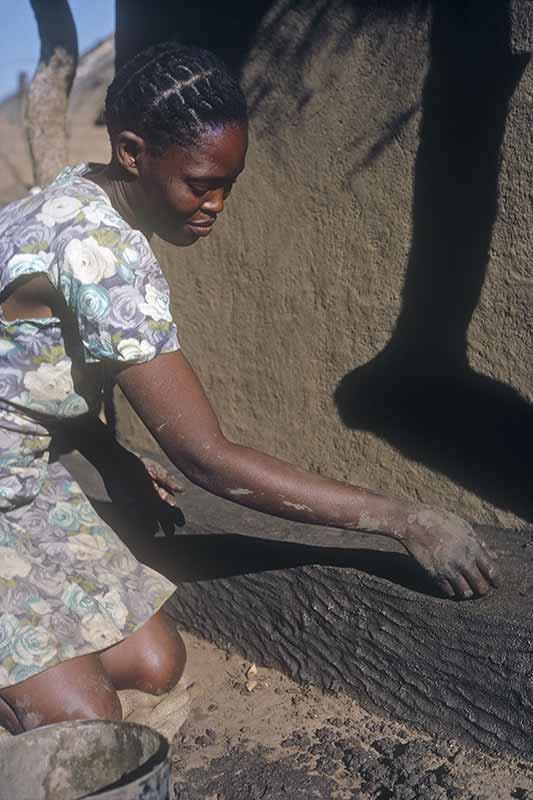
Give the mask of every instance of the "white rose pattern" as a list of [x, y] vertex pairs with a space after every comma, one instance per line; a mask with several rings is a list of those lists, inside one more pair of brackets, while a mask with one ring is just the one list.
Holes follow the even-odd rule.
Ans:
[[33, 666], [43, 668], [53, 659], [56, 653], [56, 649], [51, 640], [49, 632], [42, 626], [34, 626], [27, 624], [19, 627], [16, 633], [13, 649], [12, 657], [15, 664], [20, 664], [26, 666]]
[[82, 619], [81, 624], [81, 633], [86, 642], [91, 645], [95, 650], [99, 650], [109, 646], [116, 641], [116, 628], [112, 621], [100, 613], [95, 613]]
[[115, 273], [116, 258], [110, 249], [100, 245], [92, 235], [82, 239], [71, 239], [65, 248], [64, 261], [65, 266], [81, 284], [96, 284], [105, 279], [112, 277]]
[[0, 578], [7, 580], [17, 577], [27, 577], [31, 570], [31, 563], [20, 557], [14, 549], [10, 547], [0, 547]]
[[40, 364], [36, 371], [26, 373], [23, 381], [24, 385], [31, 394], [34, 399], [39, 402], [54, 399], [63, 400], [74, 392], [71, 370], [72, 365], [70, 359], [65, 359], [54, 365], [47, 363]]
[[37, 220], [47, 227], [52, 227], [57, 224], [69, 221], [80, 211], [82, 204], [79, 199], [63, 194], [56, 198], [53, 198], [43, 203], [40, 211], [36, 216]]
[[172, 318], [169, 307], [169, 295], [157, 290], [154, 286], [148, 285], [146, 288], [145, 303], [140, 303], [140, 309], [147, 315], [158, 321], [164, 320], [170, 322]]
[[[110, 646], [136, 631], [174, 591], [174, 584], [139, 562], [95, 512], [77, 484], [59, 462], [49, 463], [49, 422], [59, 427], [64, 420], [96, 410], [100, 391], [86, 371], [86, 364], [105, 360], [144, 361], [179, 347], [169, 309], [169, 289], [145, 237], [121, 219], [101, 189], [84, 177], [86, 166], [65, 169], [49, 186], [0, 210], [0, 292], [21, 275], [45, 273], [64, 298], [77, 323], [80, 338], [66, 351], [61, 323], [55, 318], [7, 322], [0, 320], [0, 688], [16, 683], [64, 660]], [[46, 414], [46, 426], [38, 420]]]
[[119, 342], [117, 348], [120, 355], [124, 361], [144, 362], [153, 358], [155, 354], [155, 348], [146, 341], [140, 342], [136, 339], [131, 338]]
[[38, 615], [42, 616], [50, 614], [53, 608], [43, 599], [39, 599], [34, 601], [30, 602], [30, 607], [33, 612]]
[[103, 537], [96, 534], [82, 533], [69, 537], [68, 543], [70, 551], [73, 552], [80, 561], [99, 559], [103, 557], [107, 549], [107, 545]]
[[117, 219], [117, 215], [112, 208], [99, 202], [95, 202], [93, 201], [83, 206], [83, 215], [88, 222], [95, 226], [99, 226], [103, 224], [115, 227], [120, 227], [120, 223]]

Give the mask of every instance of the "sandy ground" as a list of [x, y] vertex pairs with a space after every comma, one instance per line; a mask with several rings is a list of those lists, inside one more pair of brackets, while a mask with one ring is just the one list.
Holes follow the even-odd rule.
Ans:
[[[292, 800], [317, 798], [330, 800], [445, 800], [453, 798], [464, 800], [533, 799], [533, 764], [513, 758], [492, 757], [472, 749], [466, 749], [452, 740], [440, 740], [412, 731], [403, 725], [367, 713], [350, 697], [340, 694], [324, 694], [313, 687], [301, 687], [276, 671], [260, 668], [255, 673], [252, 664], [191, 636], [185, 636], [189, 657], [185, 681], [189, 705], [187, 718], [173, 737], [174, 800]], [[183, 699], [179, 705], [181, 723], [185, 706]]]

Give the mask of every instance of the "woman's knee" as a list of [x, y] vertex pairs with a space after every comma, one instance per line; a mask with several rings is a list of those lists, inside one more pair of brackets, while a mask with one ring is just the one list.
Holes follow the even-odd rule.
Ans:
[[184, 641], [173, 625], [164, 630], [159, 630], [152, 636], [147, 637], [145, 645], [140, 654], [137, 664], [140, 680], [139, 688], [150, 693], [158, 695], [168, 692], [177, 684], [183, 673], [186, 661], [186, 654]]
[[[13, 733], [30, 730], [45, 725], [74, 720], [95, 719], [122, 720], [122, 710], [119, 697], [109, 677], [96, 656], [84, 656], [58, 665], [20, 683], [2, 690], [1, 695], [3, 702], [0, 707], [11, 724], [8, 726]], [[18, 721], [18, 726], [13, 724], [14, 718]]]
[[39, 702], [21, 706], [14, 703], [14, 709], [25, 731], [50, 724], [79, 720], [92, 720], [97, 719], [122, 721], [122, 709], [119, 697], [114, 689], [106, 696], [89, 694], [80, 696], [71, 694], [65, 698], [61, 698], [52, 704], [48, 702], [44, 703]]
[[167, 615], [160, 611], [141, 628], [121, 643], [100, 654], [102, 662], [117, 689], [135, 689], [157, 695], [166, 693], [176, 685], [184, 671], [186, 660], [186, 651], [184, 643], [174, 623]]

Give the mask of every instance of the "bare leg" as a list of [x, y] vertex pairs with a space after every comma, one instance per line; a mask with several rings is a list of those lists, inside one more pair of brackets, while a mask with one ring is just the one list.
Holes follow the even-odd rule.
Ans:
[[116, 690], [134, 689], [155, 695], [159, 695], [169, 691], [176, 685], [184, 670], [186, 659], [185, 645], [170, 617], [160, 610], [130, 637], [100, 653], [101, 661]]
[[122, 719], [122, 714], [120, 701], [114, 686], [98, 655], [90, 654], [65, 661], [17, 684], [0, 690], [0, 722], [12, 732], [17, 733], [44, 725], [68, 720], [101, 718], [106, 719]]
[[160, 610], [130, 637], [102, 652], [70, 659], [18, 684], [0, 690], [0, 723], [14, 734], [44, 725], [74, 719], [122, 719], [120, 700], [116, 690], [133, 689], [156, 695], [164, 694], [174, 687], [183, 673], [186, 659], [185, 646], [171, 619]]

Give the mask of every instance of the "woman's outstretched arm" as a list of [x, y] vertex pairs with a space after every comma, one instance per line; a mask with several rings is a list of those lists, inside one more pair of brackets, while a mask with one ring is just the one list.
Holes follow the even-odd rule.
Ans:
[[448, 596], [468, 597], [486, 593], [491, 585], [497, 586], [496, 571], [490, 555], [469, 524], [454, 514], [409, 501], [392, 498], [371, 491], [318, 476], [258, 451], [229, 441], [223, 434], [216, 416], [194, 372], [181, 351], [158, 356], [146, 363], [121, 367], [116, 374], [116, 380], [133, 407], [172, 462], [194, 483], [219, 496], [265, 513], [295, 521], [326, 526], [352, 532], [356, 531], [377, 533], [400, 541]]

